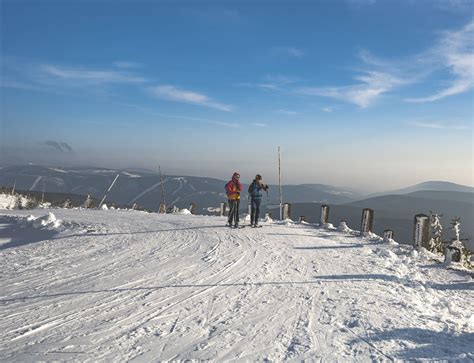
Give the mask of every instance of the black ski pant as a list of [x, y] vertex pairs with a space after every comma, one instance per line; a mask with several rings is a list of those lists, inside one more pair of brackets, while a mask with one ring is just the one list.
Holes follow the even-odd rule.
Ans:
[[233, 225], [231, 224], [238, 225], [239, 223], [239, 213], [240, 199], [234, 200], [228, 199], [229, 205], [229, 214], [228, 221], [229, 225]]
[[256, 197], [252, 197], [251, 200], [251, 224], [257, 224], [259, 219], [260, 211], [260, 207], [262, 200], [262, 198]]

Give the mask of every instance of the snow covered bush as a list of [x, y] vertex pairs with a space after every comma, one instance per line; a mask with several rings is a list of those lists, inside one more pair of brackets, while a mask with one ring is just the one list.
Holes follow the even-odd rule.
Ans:
[[96, 207], [95, 206], [95, 203], [93, 199], [90, 194], [87, 194], [87, 197], [83, 204], [83, 207], [87, 209]]
[[429, 247], [430, 245], [430, 251], [436, 253], [443, 253], [443, 242], [442, 238], [443, 230], [440, 220], [441, 215], [436, 214], [430, 211], [430, 219], [431, 237]]
[[449, 264], [452, 262], [464, 263], [463, 259], [465, 258], [464, 247], [461, 241], [460, 236], [460, 218], [453, 218], [451, 225], [451, 229], [454, 231], [455, 237], [445, 248], [445, 262]]

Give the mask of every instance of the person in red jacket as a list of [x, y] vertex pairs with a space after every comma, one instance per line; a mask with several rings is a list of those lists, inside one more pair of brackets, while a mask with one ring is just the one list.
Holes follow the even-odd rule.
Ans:
[[236, 172], [232, 175], [232, 179], [226, 184], [226, 191], [228, 199], [229, 206], [229, 210], [228, 225], [231, 227], [233, 224], [236, 229], [239, 224], [239, 216], [240, 198], [240, 194], [243, 189], [242, 185], [240, 182], [240, 174]]

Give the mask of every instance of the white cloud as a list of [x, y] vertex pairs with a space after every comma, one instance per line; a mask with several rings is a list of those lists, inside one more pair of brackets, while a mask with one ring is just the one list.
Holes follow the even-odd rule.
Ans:
[[363, 67], [354, 78], [358, 82], [352, 85], [333, 87], [307, 87], [295, 89], [295, 92], [308, 95], [328, 97], [337, 99], [354, 104], [362, 108], [369, 107], [381, 96], [403, 86], [423, 82], [431, 75], [439, 71], [449, 71], [454, 77], [445, 88], [427, 96], [405, 99], [405, 101], [417, 103], [432, 102], [450, 96], [466, 92], [474, 87], [474, 55], [473, 51], [474, 45], [474, 21], [457, 31], [444, 32], [434, 47], [405, 59], [387, 61], [376, 57], [366, 51], [359, 52], [359, 57], [363, 63]]
[[410, 123], [410, 125], [415, 126], [421, 128], [442, 129], [461, 130], [467, 130], [471, 129], [471, 128], [465, 125], [445, 124], [437, 122], [425, 121], [415, 121]]
[[377, 71], [367, 71], [362, 74], [355, 77], [355, 79], [360, 82], [354, 85], [338, 87], [308, 87], [295, 89], [296, 92], [301, 94], [328, 97], [338, 99], [355, 104], [361, 108], [365, 108], [374, 103], [379, 96], [392, 90], [396, 87], [405, 83], [405, 81], [391, 74]]
[[254, 126], [259, 127], [267, 127], [268, 125], [264, 123], [253, 123]]
[[333, 108], [331, 107], [324, 107], [322, 110], [325, 112], [329, 113], [333, 112]]
[[275, 55], [280, 56], [288, 56], [297, 58], [301, 59], [304, 55], [304, 53], [301, 49], [293, 47], [276, 47], [272, 48], [272, 53]]
[[227, 127], [232, 128], [239, 128], [242, 126], [235, 122], [228, 122], [197, 117], [193, 117], [181, 115], [171, 114], [165, 114], [158, 112], [153, 109], [134, 104], [130, 104], [122, 104], [125, 106], [130, 107], [151, 115], [160, 117], [164, 118], [168, 118], [179, 119], [189, 121], [196, 121], [210, 124], [214, 125]]
[[211, 108], [223, 111], [229, 112], [233, 110], [233, 106], [221, 103], [214, 100], [206, 95], [192, 91], [180, 89], [176, 87], [169, 85], [159, 85], [161, 86], [149, 87], [148, 90], [152, 95], [158, 98], [172, 101], [192, 104]]
[[242, 86], [256, 88], [260, 88], [266, 90], [277, 91], [282, 90], [283, 86], [296, 82], [300, 79], [283, 75], [265, 75], [262, 82], [254, 83], [240, 83], [237, 85]]
[[66, 81], [98, 84], [109, 83], [143, 83], [147, 81], [142, 77], [129, 74], [117, 71], [105, 70], [95, 70], [83, 68], [73, 68], [51, 65], [40, 65], [41, 76], [46, 76], [53, 79]]
[[418, 103], [431, 102], [450, 96], [466, 92], [474, 87], [474, 41], [474, 21], [458, 31], [445, 32], [440, 40], [438, 45], [426, 53], [426, 57], [437, 60], [443, 68], [448, 70], [454, 77], [449, 86], [430, 95], [422, 97], [405, 99], [406, 101]]
[[226, 122], [218, 121], [208, 121], [209, 124], [231, 128], [240, 128], [241, 126], [239, 124], [235, 123]]

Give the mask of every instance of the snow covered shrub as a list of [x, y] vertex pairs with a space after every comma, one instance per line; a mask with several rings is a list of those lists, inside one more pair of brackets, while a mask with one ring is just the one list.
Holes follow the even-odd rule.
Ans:
[[436, 214], [430, 211], [430, 219], [431, 237], [429, 245], [430, 247], [429, 251], [436, 253], [443, 253], [443, 239], [442, 241], [443, 228], [440, 221], [441, 215]]
[[454, 231], [455, 237], [450, 243], [446, 245], [445, 250], [445, 262], [449, 264], [449, 263], [454, 262], [463, 263], [465, 255], [464, 251], [464, 247], [461, 241], [460, 236], [460, 218], [453, 218], [451, 225], [451, 229]]
[[64, 208], [68, 208], [66, 209], [72, 208], [72, 203], [70, 199], [66, 199], [63, 204], [62, 207]]
[[39, 202], [36, 198], [32, 197], [28, 197], [27, 200], [25, 207], [27, 209], [33, 209], [39, 206]]
[[90, 194], [87, 194], [87, 197], [84, 203], [83, 202], [83, 207], [89, 209], [89, 208], [93, 208], [95, 207], [95, 203], [93, 199]]

